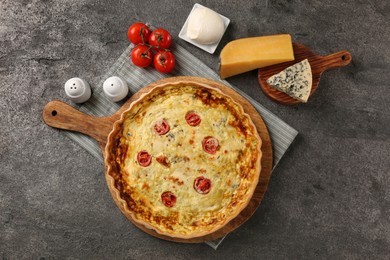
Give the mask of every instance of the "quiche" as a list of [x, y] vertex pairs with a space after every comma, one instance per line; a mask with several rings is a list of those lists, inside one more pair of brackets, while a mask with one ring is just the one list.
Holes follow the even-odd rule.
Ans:
[[177, 84], [170, 83], [157, 86], [131, 104], [128, 110], [123, 112], [120, 120], [114, 123], [114, 127], [108, 138], [105, 153], [105, 162], [108, 168], [107, 173], [116, 192], [117, 199], [122, 202], [126, 211], [133, 221], [166, 236], [187, 239], [208, 235], [221, 228], [238, 215], [248, 204], [257, 185], [261, 168], [261, 140], [251, 119], [239, 104], [219, 90], [208, 85], [182, 82]]

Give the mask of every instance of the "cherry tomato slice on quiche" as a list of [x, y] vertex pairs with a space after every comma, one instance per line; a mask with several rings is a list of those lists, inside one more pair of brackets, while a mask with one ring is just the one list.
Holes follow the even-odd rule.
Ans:
[[188, 124], [188, 125], [192, 126], [196, 126], [200, 124], [201, 120], [201, 119], [199, 115], [192, 111], [191, 111], [186, 114], [185, 119]]
[[211, 136], [206, 136], [202, 141], [202, 147], [205, 152], [211, 154], [215, 154], [219, 146], [219, 143], [217, 139]]
[[193, 186], [196, 191], [201, 194], [207, 194], [210, 192], [211, 188], [211, 180], [202, 176], [198, 177], [197, 177], [194, 182], [194, 186]]
[[129, 27], [127, 35], [128, 35], [128, 39], [134, 44], [136, 45], [140, 44], [147, 43], [148, 40], [151, 32], [149, 28], [146, 24], [140, 22], [136, 22], [138, 23], [135, 23]]
[[168, 131], [169, 133], [170, 127], [168, 123], [165, 119], [163, 119], [158, 121], [157, 121], [154, 126], [154, 130], [155, 130], [157, 134], [161, 135], [165, 135]]
[[150, 45], [157, 47], [166, 49], [170, 47], [172, 42], [172, 38], [170, 34], [167, 30], [160, 28], [158, 28], [151, 33], [148, 41]]
[[149, 166], [151, 163], [152, 158], [150, 154], [147, 151], [144, 150], [140, 151], [137, 155], [137, 160], [139, 165], [145, 167]]
[[142, 45], [136, 45], [138, 46], [134, 47], [131, 53], [131, 57], [133, 64], [139, 67], [146, 67], [150, 65], [152, 61], [153, 57], [152, 51], [151, 50], [148, 46]]
[[167, 207], [171, 208], [172, 207], [176, 204], [176, 197], [172, 192], [168, 191], [164, 192], [161, 196], [161, 200], [163, 204]]
[[154, 67], [160, 72], [165, 73], [169, 73], [174, 69], [175, 65], [175, 58], [171, 51], [159, 51], [154, 57]]

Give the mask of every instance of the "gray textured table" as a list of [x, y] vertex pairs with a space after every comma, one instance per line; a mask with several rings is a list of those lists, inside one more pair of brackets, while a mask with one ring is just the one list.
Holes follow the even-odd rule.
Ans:
[[[158, 4], [151, 1], [52, 1], [0, 0], [0, 168], [0, 259], [44, 259], [61, 258], [82, 259], [197, 259], [214, 258], [249, 259], [253, 258], [274, 259], [361, 258], [386, 259], [390, 257], [390, 50], [390, 1], [275, 1], [256, 1], [232, 0], [219, 4], [209, 1], [199, 2], [229, 17], [232, 21], [216, 53], [211, 55], [178, 39], [178, 34], [194, 2], [165, 1]], [[253, 217], [230, 235], [216, 251], [204, 244], [178, 244], [160, 240], [145, 234], [130, 224], [115, 206], [108, 192], [103, 175], [103, 165], [57, 130], [44, 126], [40, 111], [49, 100], [58, 99], [67, 101], [62, 86], [69, 77], [78, 76], [85, 78], [93, 85], [100, 81], [102, 76], [128, 45], [126, 37], [127, 26], [136, 21], [147, 21], [164, 27], [171, 31], [176, 41], [197, 56], [210, 67], [217, 68], [219, 50], [230, 40], [242, 37], [281, 33], [290, 33], [296, 41], [306, 45], [319, 54], [326, 54], [344, 49], [350, 50], [354, 61], [347, 67], [327, 72], [322, 77], [319, 89], [306, 106], [287, 107], [276, 104], [263, 95], [257, 84], [255, 71], [234, 77], [228, 80], [301, 132], [294, 144], [275, 170], [263, 202]]]

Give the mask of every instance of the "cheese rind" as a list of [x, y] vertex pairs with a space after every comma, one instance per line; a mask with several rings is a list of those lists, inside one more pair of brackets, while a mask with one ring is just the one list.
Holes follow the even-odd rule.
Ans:
[[310, 95], [311, 90], [312, 86], [312, 75], [310, 63], [308, 62], [308, 58], [302, 61], [291, 66], [267, 79], [267, 82], [271, 87], [283, 92], [292, 97], [302, 102], [306, 103]]
[[285, 62], [294, 60], [294, 56], [291, 38], [290, 34], [280, 34], [282, 35], [263, 36], [238, 39], [230, 42], [222, 49], [220, 56], [220, 77], [222, 79], [256, 69]]

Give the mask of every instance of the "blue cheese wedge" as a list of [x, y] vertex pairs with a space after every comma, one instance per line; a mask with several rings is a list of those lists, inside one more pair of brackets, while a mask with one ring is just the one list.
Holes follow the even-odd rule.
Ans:
[[304, 60], [289, 67], [279, 73], [274, 75], [267, 80], [267, 82], [271, 87], [283, 92], [295, 99], [296, 99], [304, 103], [306, 103], [310, 95], [311, 90], [312, 86], [312, 73], [310, 64], [307, 59]]

